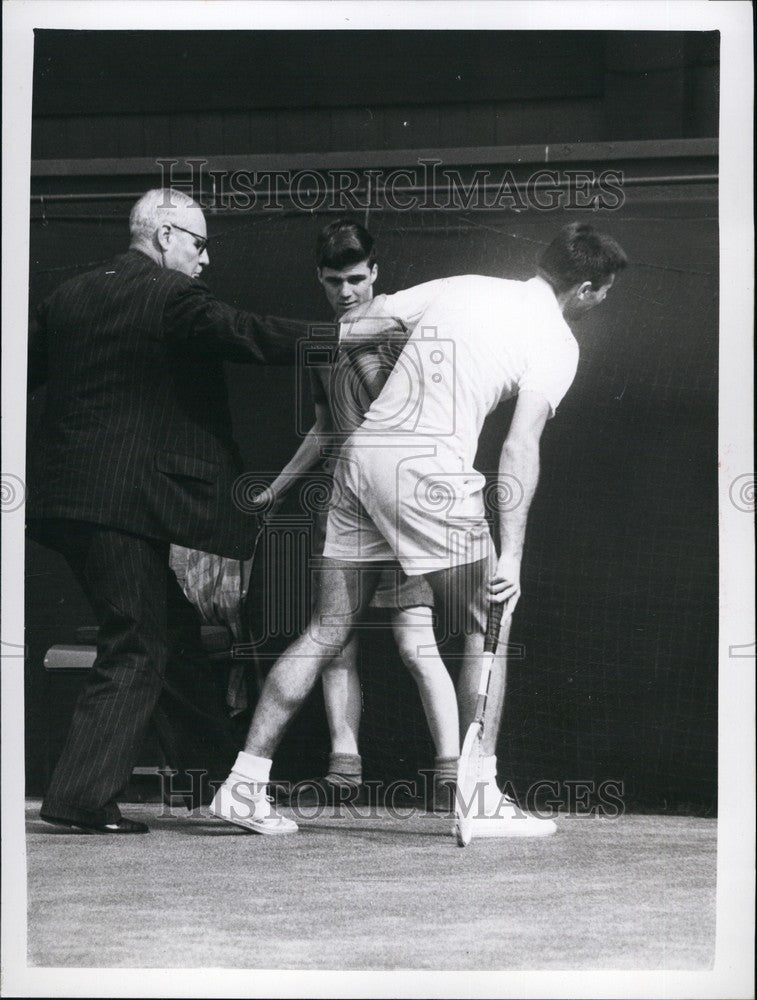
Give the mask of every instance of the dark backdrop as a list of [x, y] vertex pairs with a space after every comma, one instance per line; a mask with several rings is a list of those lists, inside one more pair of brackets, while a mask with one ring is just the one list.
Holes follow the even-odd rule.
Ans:
[[[716, 792], [717, 684], [717, 219], [714, 187], [703, 185], [628, 188], [624, 207], [614, 212], [373, 212], [367, 221], [379, 240], [379, 290], [390, 290], [441, 276], [470, 272], [528, 278], [539, 249], [567, 219], [586, 218], [617, 236], [633, 261], [604, 305], [576, 327], [582, 359], [576, 382], [544, 434], [542, 480], [531, 512], [521, 602], [511, 638], [524, 652], [512, 660], [506, 718], [500, 748], [503, 772], [521, 792], [537, 781], [622, 781], [629, 805], [710, 811]], [[314, 239], [327, 214], [293, 212], [211, 216], [210, 229], [217, 236], [208, 280], [222, 298], [261, 312], [327, 319], [312, 260]], [[431, 752], [417, 698], [385, 633], [373, 631], [361, 654], [366, 703], [364, 751], [370, 777], [410, 776], [429, 763]], [[249, 470], [272, 478], [287, 460], [310, 416], [294, 371], [228, 366], [237, 435]], [[124, 248], [127, 204], [110, 203], [106, 209], [80, 206], [59, 219], [49, 213], [32, 224], [32, 303], [75, 269]], [[41, 549], [30, 546], [28, 623], [30, 647], [29, 743], [44, 736], [40, 657], [49, 641], [71, 641], [73, 628], [92, 619], [61, 565]], [[254, 578], [260, 604], [257, 626], [275, 633], [264, 649], [272, 654], [299, 628], [297, 613], [280, 613], [298, 604], [297, 560], [274, 543], [275, 557], [263, 546]], [[327, 748], [318, 695], [290, 735], [278, 762], [281, 775], [300, 778], [320, 767]], [[492, 473], [510, 414], [505, 406], [487, 422], [479, 453], [478, 467]], [[288, 504], [279, 538], [296, 536], [307, 516], [297, 499]], [[263, 609], [266, 576], [282, 600], [269, 613]], [[30, 778], [44, 779], [31, 753]], [[41, 400], [32, 403], [32, 422]]]
[[717, 32], [539, 31], [153, 31], [137, 32], [44, 30], [35, 32], [34, 125], [32, 144], [34, 158], [143, 156], [271, 153], [368, 149], [372, 150], [707, 137], [717, 136], [719, 38]]
[[[621, 781], [630, 806], [711, 811], [715, 804], [717, 724], [717, 193], [715, 183], [681, 183], [683, 175], [714, 174], [714, 139], [718, 129], [718, 35], [699, 32], [41, 32], [35, 38], [30, 305], [67, 276], [125, 248], [130, 193], [158, 185], [156, 157], [233, 157], [237, 168], [276, 166], [294, 171], [330, 153], [332, 165], [413, 167], [419, 151], [458, 148], [453, 165], [487, 164], [528, 175], [530, 163], [614, 167], [645, 182], [625, 185], [625, 204], [616, 211], [370, 211], [367, 222], [379, 239], [380, 291], [465, 271], [527, 278], [539, 249], [567, 219], [587, 218], [618, 236], [633, 260], [607, 302], [576, 330], [583, 351], [576, 382], [544, 435], [542, 481], [532, 509], [524, 568], [524, 592], [511, 639], [524, 653], [513, 659], [500, 754], [503, 772], [522, 793], [536, 781], [580, 781]], [[327, 213], [286, 210], [208, 214], [214, 241], [209, 281], [221, 297], [257, 311], [327, 319], [312, 260], [314, 239]], [[30, 544], [27, 581], [27, 778], [30, 792], [42, 789], [70, 706], [44, 675], [41, 658], [51, 643], [76, 641], [76, 628], [92, 618], [59, 558]], [[362, 644], [365, 702], [363, 748], [370, 777], [408, 777], [430, 762], [430, 747], [417, 697], [384, 630]], [[229, 380], [238, 437], [250, 472], [274, 476], [292, 452], [311, 414], [292, 371], [229, 367]], [[272, 633], [264, 648], [271, 655], [297, 630], [302, 607], [297, 548], [310, 525], [297, 496], [259, 553], [254, 580], [256, 627]], [[289, 735], [276, 765], [287, 778], [318, 773], [328, 747], [318, 694]], [[480, 444], [479, 467], [491, 472], [510, 415], [506, 406], [489, 420]], [[32, 425], [43, 401], [40, 393], [29, 406]]]

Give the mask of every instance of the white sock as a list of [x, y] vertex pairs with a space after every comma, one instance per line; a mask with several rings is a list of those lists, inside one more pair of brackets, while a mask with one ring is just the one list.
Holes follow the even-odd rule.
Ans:
[[269, 780], [272, 763], [271, 759], [258, 756], [242, 751], [238, 754], [231, 773], [256, 783], [267, 784]]

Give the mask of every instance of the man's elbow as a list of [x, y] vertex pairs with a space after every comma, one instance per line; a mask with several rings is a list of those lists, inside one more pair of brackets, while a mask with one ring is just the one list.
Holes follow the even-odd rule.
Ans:
[[501, 454], [499, 466], [499, 475], [508, 480], [514, 478], [520, 485], [520, 489], [531, 495], [535, 489], [538, 482], [540, 471], [539, 442], [538, 438], [518, 438], [505, 442]]

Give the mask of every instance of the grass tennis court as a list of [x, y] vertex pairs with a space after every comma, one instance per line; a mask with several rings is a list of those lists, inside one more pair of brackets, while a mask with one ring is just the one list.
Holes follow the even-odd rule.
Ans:
[[446, 818], [408, 811], [355, 818], [327, 812], [319, 818], [301, 821], [300, 834], [279, 838], [260, 837], [206, 818], [160, 818], [160, 805], [128, 805], [125, 813], [152, 826], [146, 837], [110, 838], [71, 834], [40, 822], [37, 801], [27, 803], [28, 898], [29, 904], [28, 961], [35, 966], [98, 967], [271, 968], [360, 970], [703, 969], [712, 966], [715, 939], [716, 819], [628, 814], [618, 819], [561, 816], [556, 836], [541, 839], [475, 840], [466, 850], [457, 847]]

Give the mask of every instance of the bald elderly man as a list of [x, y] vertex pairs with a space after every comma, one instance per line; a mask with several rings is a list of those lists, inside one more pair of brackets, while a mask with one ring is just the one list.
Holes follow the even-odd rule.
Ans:
[[[168, 567], [171, 543], [239, 559], [251, 556], [253, 532], [250, 516], [234, 507], [231, 487], [243, 468], [232, 437], [223, 361], [284, 365], [294, 361], [296, 341], [307, 334], [306, 323], [257, 317], [218, 301], [200, 278], [209, 261], [207, 228], [202, 210], [186, 193], [156, 188], [140, 198], [131, 211], [128, 252], [63, 284], [41, 305], [30, 343], [30, 388], [47, 383], [45, 413], [30, 451], [27, 516], [30, 536], [62, 553], [93, 607], [99, 629], [96, 661], [76, 706], [67, 740], [43, 800], [42, 819], [92, 834], [147, 833], [146, 825], [122, 817], [116, 800], [128, 782], [147, 727], [152, 718], [169, 765], [180, 771], [206, 763], [209, 746], [233, 754], [237, 742], [223, 728], [222, 704], [200, 646], [199, 622]], [[208, 719], [218, 705], [215, 729]]]

